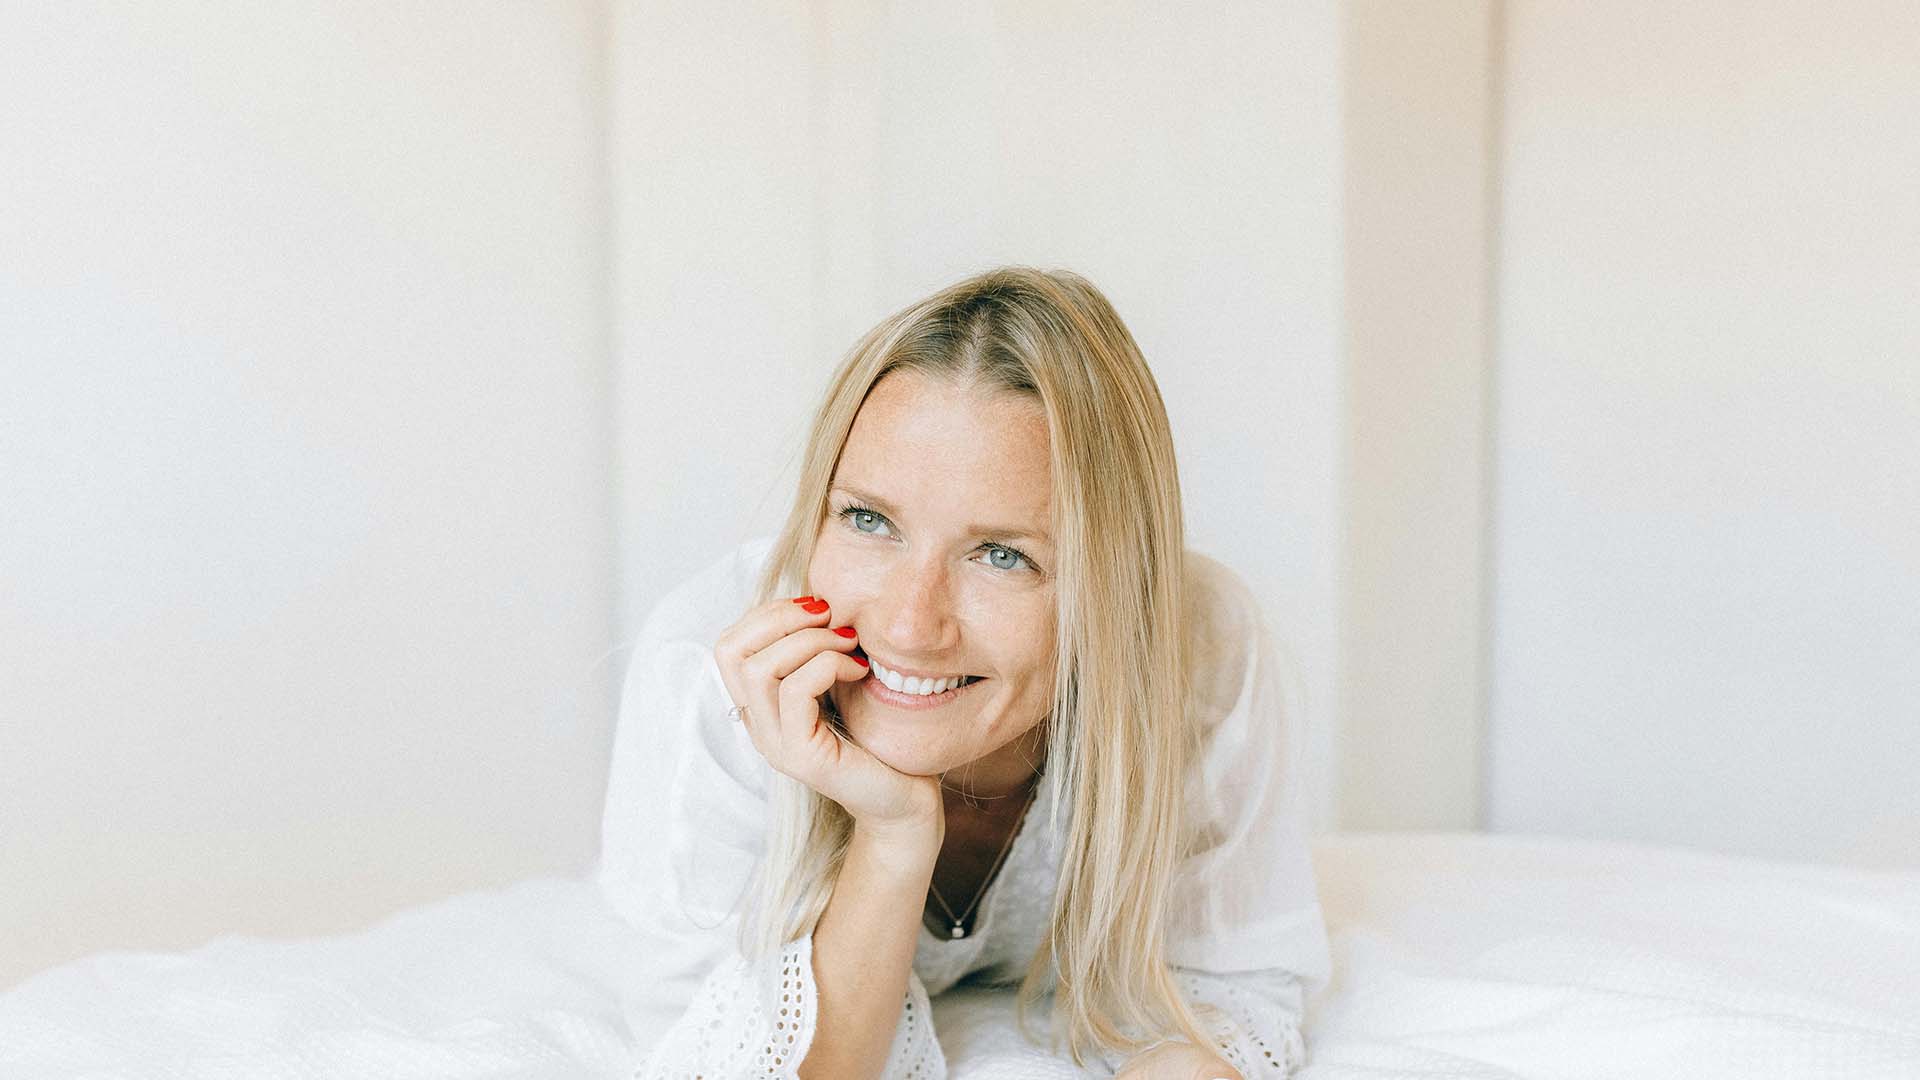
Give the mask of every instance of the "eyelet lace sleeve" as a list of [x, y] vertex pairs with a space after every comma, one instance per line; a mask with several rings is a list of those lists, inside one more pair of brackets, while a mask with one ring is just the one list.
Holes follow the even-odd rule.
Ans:
[[[706, 978], [683, 1016], [666, 1034], [635, 1075], [638, 1080], [744, 1080], [750, 1078], [797, 1080], [799, 1065], [812, 1046], [818, 1014], [818, 994], [812, 966], [812, 938], [810, 934], [788, 943], [781, 953], [755, 965], [736, 952]], [[908, 988], [881, 1080], [945, 1080], [948, 1070], [932, 1024], [929, 997], [917, 974], [910, 971]]]
[[1303, 989], [1297, 975], [1281, 970], [1238, 972], [1221, 974], [1182, 970], [1176, 974], [1186, 999], [1201, 1012], [1200, 1018], [1214, 1036], [1214, 1049], [1247, 1080], [1283, 1080], [1304, 1067], [1306, 1056], [1301, 1029], [1304, 1014]]
[[[766, 536], [741, 546], [671, 591], [645, 619], [623, 689], [602, 828], [602, 852], [596, 875], [612, 907], [642, 935], [649, 963], [631, 1001], [630, 1016], [644, 1063], [634, 1075], [650, 1080], [794, 1078], [814, 1038], [818, 1009], [810, 933], [765, 957], [749, 959], [737, 947], [739, 902], [762, 855], [771, 768], [736, 720], [712, 648], [726, 621], [752, 603], [752, 582], [772, 543]], [[935, 1036], [925, 984], [912, 972], [884, 1074], [887, 1080], [944, 1080], [947, 1066]]]

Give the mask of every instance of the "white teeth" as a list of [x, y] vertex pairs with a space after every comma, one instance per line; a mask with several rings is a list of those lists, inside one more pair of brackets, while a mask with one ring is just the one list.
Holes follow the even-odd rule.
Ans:
[[965, 675], [938, 679], [903, 676], [870, 659], [871, 668], [874, 674], [883, 684], [896, 691], [921, 696], [943, 692], [965, 682]]

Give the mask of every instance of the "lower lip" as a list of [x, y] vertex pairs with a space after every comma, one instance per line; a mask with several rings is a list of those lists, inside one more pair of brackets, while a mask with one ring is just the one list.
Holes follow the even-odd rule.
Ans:
[[982, 679], [932, 695], [912, 695], [890, 689], [876, 676], [870, 674], [861, 681], [868, 694], [882, 703], [899, 708], [913, 710], [938, 708], [953, 701], [966, 692], [986, 681]]

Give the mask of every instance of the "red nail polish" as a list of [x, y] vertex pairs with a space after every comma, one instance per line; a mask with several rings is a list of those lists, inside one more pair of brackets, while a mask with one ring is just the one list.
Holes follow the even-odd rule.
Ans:
[[797, 604], [804, 604], [814, 599], [811, 595], [794, 598], [790, 602]]
[[829, 606], [824, 600], [814, 600], [801, 605], [806, 612], [813, 614], [818, 614], [827, 611]]
[[848, 625], [842, 627], [834, 628], [834, 632], [838, 635], [844, 638], [854, 638], [856, 635], [856, 630]]
[[869, 667], [869, 661], [864, 656], [856, 656], [851, 657], [863, 667]]

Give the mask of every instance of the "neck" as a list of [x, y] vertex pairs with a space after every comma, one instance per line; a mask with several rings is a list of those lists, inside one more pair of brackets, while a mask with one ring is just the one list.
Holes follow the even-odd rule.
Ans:
[[989, 754], [943, 773], [941, 777], [943, 796], [949, 804], [965, 803], [974, 809], [1015, 811], [1019, 809], [1026, 795], [1039, 781], [1039, 773], [1045, 766], [1045, 724], [1039, 724], [1021, 737]]

